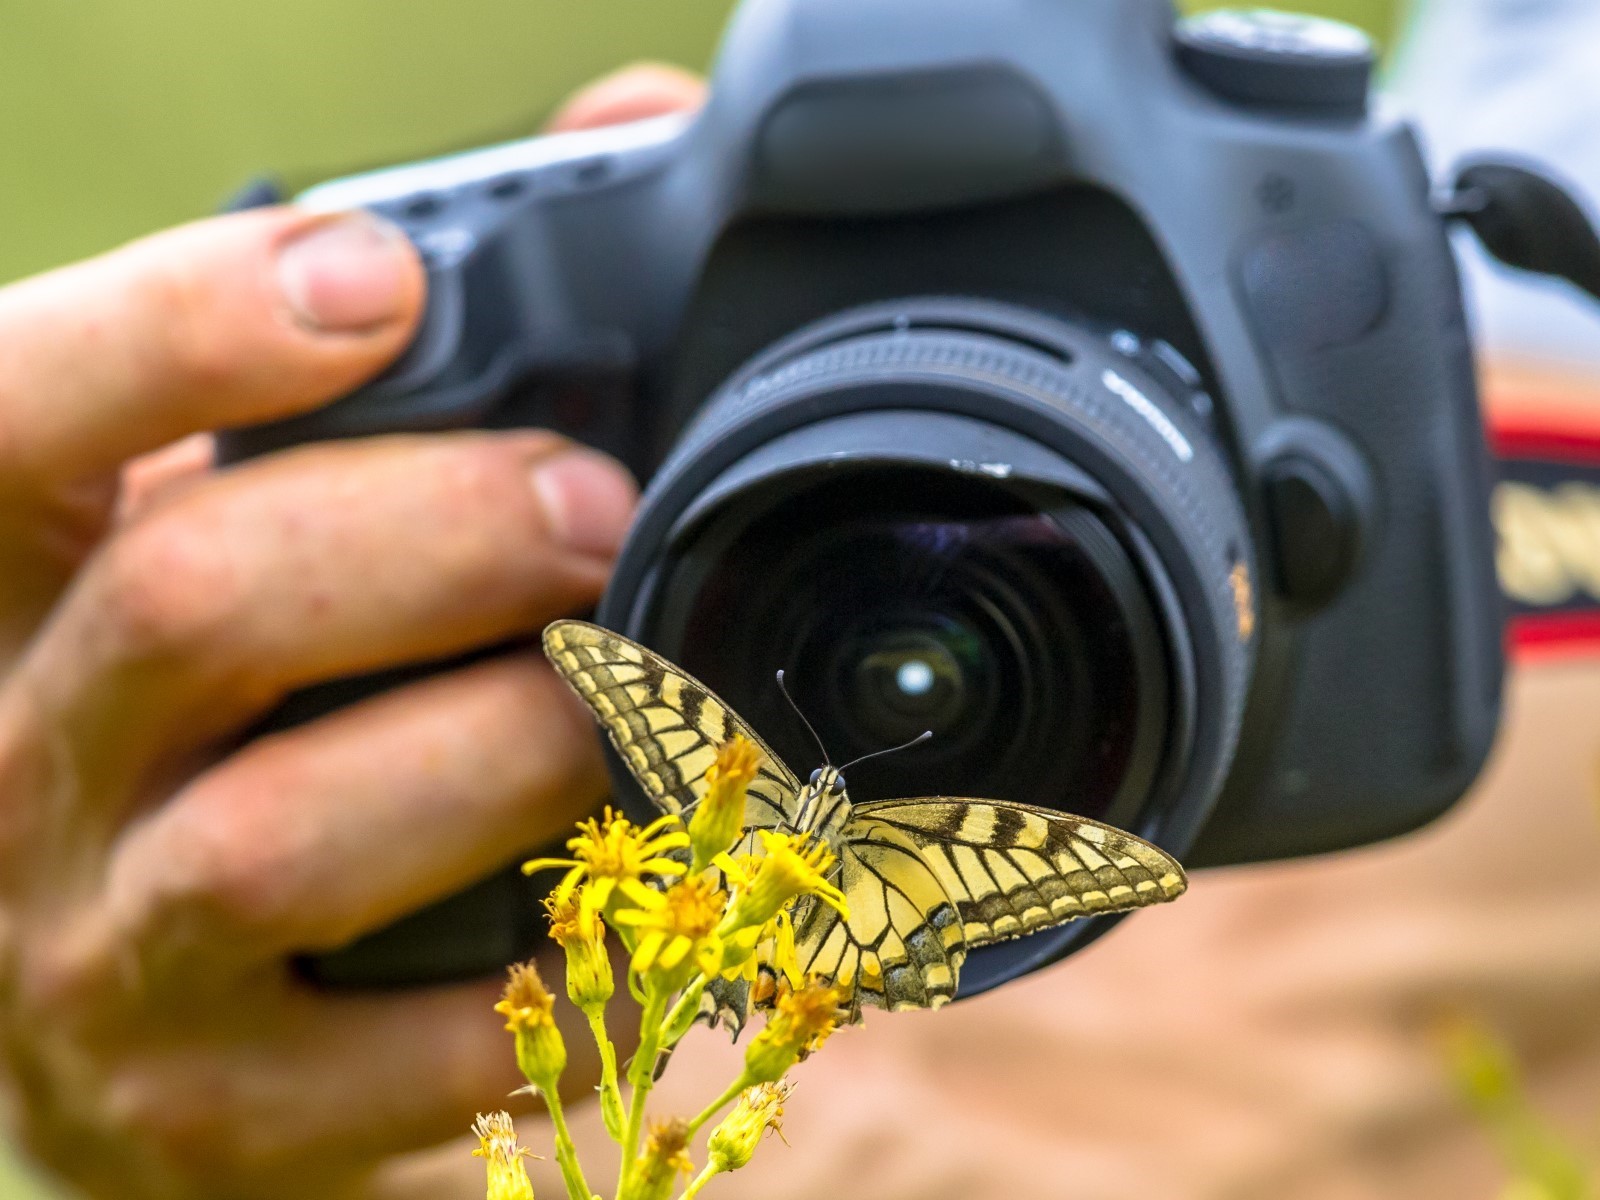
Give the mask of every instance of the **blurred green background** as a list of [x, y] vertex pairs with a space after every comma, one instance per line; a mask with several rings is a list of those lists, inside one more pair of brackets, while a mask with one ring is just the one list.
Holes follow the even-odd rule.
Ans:
[[[0, 195], [0, 281], [99, 251], [146, 231], [207, 213], [244, 181], [268, 169], [301, 180], [528, 133], [563, 94], [606, 68], [643, 56], [704, 67], [730, 0], [452, 0], [282, 0], [258, 4], [219, 0], [72, 0], [66, 3], [0, 3], [0, 44], [9, 47], [0, 76], [0, 142], [5, 182]], [[1388, 40], [1391, 0], [1321, 0], [1308, 6], [1362, 23]]]
[[[88, 255], [150, 230], [209, 213], [240, 184], [266, 170], [300, 181], [526, 134], [536, 128], [562, 95], [604, 70], [637, 58], [663, 59], [704, 68], [730, 0], [451, 0], [281, 0], [255, 4], [228, 0], [18, 0], [0, 5], [0, 46], [8, 47], [0, 77], [0, 282]], [[1394, 24], [1392, 0], [1313, 0], [1296, 6], [1359, 22], [1389, 44]], [[43, 1195], [0, 1150], [0, 1200], [35, 1200]]]

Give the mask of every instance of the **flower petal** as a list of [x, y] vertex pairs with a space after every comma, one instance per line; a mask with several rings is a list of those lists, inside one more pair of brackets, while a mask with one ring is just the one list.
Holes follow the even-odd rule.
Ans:
[[610, 876], [602, 876], [591, 881], [591, 885], [586, 890], [584, 898], [591, 910], [597, 912], [602, 910], [610, 903], [613, 892], [617, 886], [619, 880]]
[[645, 885], [637, 879], [622, 879], [614, 882], [625, 897], [640, 907], [649, 908], [657, 907], [661, 894]]
[[578, 868], [582, 865], [571, 859], [550, 858], [546, 857], [529, 860], [522, 864], [521, 870], [524, 875], [530, 875], [542, 870], [557, 868]]
[[684, 875], [687, 871], [687, 867], [682, 863], [674, 859], [657, 857], [650, 859], [642, 863], [640, 867], [641, 872], [665, 875]]
[[742, 887], [749, 886], [750, 876], [741, 865], [734, 860], [728, 853], [724, 852], [713, 857], [712, 864], [722, 870], [725, 876], [735, 884]]
[[[692, 942], [686, 937], [678, 934], [670, 939], [657, 957], [655, 962], [664, 970], [671, 970], [681, 963], [693, 947]], [[654, 933], [653, 937], [662, 937], [662, 934]]]
[[849, 920], [849, 912], [847, 898], [840, 890], [829, 885], [823, 885], [813, 889], [813, 894], [831, 907], [845, 920]]
[[702, 939], [696, 950], [696, 965], [701, 974], [710, 979], [720, 973], [723, 957], [720, 946], [715, 938]]
[[[639, 831], [638, 836], [640, 841], [648, 841], [655, 837], [660, 831], [681, 825], [680, 817], [673, 814], [668, 814], [657, 817]], [[662, 836], [672, 836], [670, 833]]]
[[659, 960], [661, 951], [667, 935], [658, 930], [652, 930], [643, 936], [631, 962], [632, 969], [638, 973], [643, 973], [651, 969]]

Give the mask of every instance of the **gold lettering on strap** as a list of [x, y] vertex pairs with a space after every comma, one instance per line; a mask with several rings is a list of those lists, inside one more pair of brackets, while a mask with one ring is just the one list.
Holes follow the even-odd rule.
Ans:
[[1600, 487], [1571, 482], [1550, 490], [1510, 481], [1497, 486], [1493, 500], [1493, 519], [1498, 536], [1497, 567], [1502, 588], [1511, 598], [1533, 606], [1551, 606], [1568, 602], [1581, 591], [1600, 601]]

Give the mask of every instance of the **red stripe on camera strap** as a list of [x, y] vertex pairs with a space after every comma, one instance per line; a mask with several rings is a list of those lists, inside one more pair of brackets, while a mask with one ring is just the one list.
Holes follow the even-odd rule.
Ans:
[[1498, 477], [1494, 498], [1500, 580], [1510, 608], [1509, 643], [1516, 658], [1522, 662], [1600, 655], [1600, 383], [1571, 384], [1549, 380], [1537, 383], [1520, 380], [1490, 383], [1489, 441], [1497, 459]]

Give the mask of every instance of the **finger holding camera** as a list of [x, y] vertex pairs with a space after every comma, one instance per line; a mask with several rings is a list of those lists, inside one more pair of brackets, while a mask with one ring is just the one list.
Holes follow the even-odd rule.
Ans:
[[[409, 684], [288, 730], [241, 744], [241, 734], [297, 687], [397, 664], [432, 660], [519, 638], [597, 598], [635, 502], [632, 480], [610, 459], [540, 431], [396, 437], [311, 446], [217, 471], [197, 433], [304, 413], [360, 385], [407, 345], [423, 303], [424, 274], [409, 241], [379, 218], [273, 209], [201, 222], [0, 291], [0, 907], [0, 1097], [25, 1145], [90, 1194], [124, 1197], [380, 1195], [368, 1182], [387, 1157], [452, 1136], [517, 1084], [491, 1004], [498, 982], [331, 996], [299, 980], [291, 957], [330, 949], [468, 884], [564, 829], [604, 794], [603, 770], [587, 721], [536, 654], [509, 653]], [[623, 109], [653, 103], [635, 80]], [[686, 102], [660, 93], [654, 112]]]

